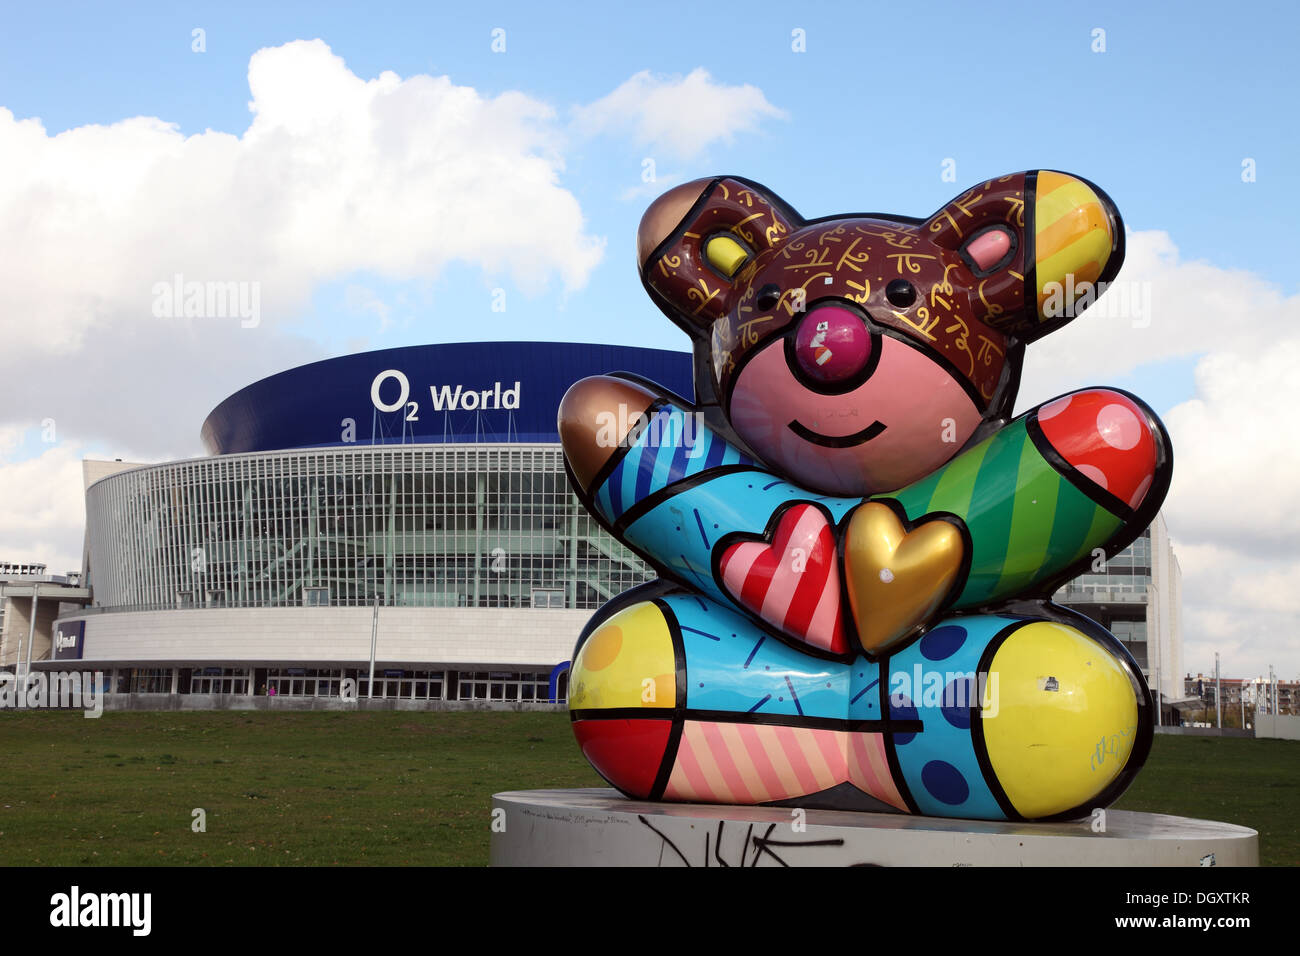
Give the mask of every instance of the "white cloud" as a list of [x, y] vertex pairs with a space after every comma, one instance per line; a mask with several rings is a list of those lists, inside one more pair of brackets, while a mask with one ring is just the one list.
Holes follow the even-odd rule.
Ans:
[[1254, 273], [1220, 268], [1203, 261], [1184, 261], [1170, 236], [1162, 231], [1128, 232], [1126, 260], [1116, 284], [1073, 322], [1028, 347], [1018, 409], [1024, 409], [1073, 388], [1112, 381], [1150, 363], [1231, 349], [1244, 356], [1259, 356], [1276, 341], [1300, 328], [1300, 295], [1284, 296], [1277, 287]]
[[591, 134], [610, 131], [620, 133], [630, 131], [638, 145], [662, 151], [680, 159], [693, 159], [715, 142], [731, 143], [737, 134], [756, 131], [764, 119], [786, 119], [787, 114], [769, 102], [760, 88], [747, 84], [736, 86], [715, 82], [706, 70], [698, 67], [686, 76], [661, 77], [644, 70], [634, 75], [606, 96], [575, 111], [575, 125], [580, 132]]
[[23, 429], [16, 426], [0, 426], [0, 459], [7, 457], [15, 451], [23, 439]]
[[1297, 651], [1300, 623], [1296, 595], [1300, 593], [1300, 561], [1295, 558], [1258, 558], [1245, 549], [1214, 544], [1195, 545], [1175, 543], [1183, 573], [1184, 667], [1194, 673], [1212, 673], [1215, 652], [1220, 652], [1224, 677], [1254, 677], [1268, 674], [1268, 667], [1273, 664], [1282, 680], [1300, 680], [1300, 655]]
[[[1300, 557], [1300, 427], [1296, 422], [1300, 402], [1300, 336], [1294, 336], [1252, 356], [1236, 349], [1212, 353], [1201, 360], [1196, 369], [1197, 397], [1172, 409], [1164, 418], [1173, 440], [1175, 468], [1168, 510], [1171, 523], [1176, 521], [1181, 535], [1193, 542], [1232, 541], [1238, 550], [1262, 556]], [[1300, 611], [1300, 588], [1296, 588], [1297, 606]]]
[[1300, 406], [1300, 382], [1294, 372], [1300, 365], [1300, 336], [1294, 335], [1251, 353], [1237, 347], [1205, 356], [1196, 369], [1197, 397], [1172, 409], [1165, 417], [1174, 448], [1174, 478], [1165, 511], [1184, 572], [1184, 619], [1189, 661], [1195, 656], [1200, 670], [1210, 667], [1214, 650], [1220, 650], [1232, 676], [1257, 676], [1275, 664], [1288, 680], [1300, 678], [1300, 481], [1300, 435], [1295, 412]]
[[[251, 125], [239, 135], [209, 131], [188, 137], [162, 118], [138, 117], [49, 134], [38, 119], [19, 119], [0, 106], [0, 420], [0, 558], [43, 562], [61, 571], [79, 564], [84, 511], [80, 458], [88, 449], [98, 456], [143, 460], [199, 455], [198, 427], [217, 400], [262, 376], [323, 357], [323, 347], [298, 331], [317, 287], [357, 275], [393, 280], [430, 280], [455, 261], [534, 291], [556, 281], [567, 291], [581, 288], [603, 255], [603, 240], [588, 233], [577, 199], [561, 185], [563, 129], [550, 105], [511, 91], [493, 97], [433, 76], [359, 78], [321, 41], [300, 41], [257, 52], [249, 63]], [[239, 318], [160, 318], [154, 314], [154, 288], [180, 274], [186, 281], [257, 284], [261, 323], [243, 329]], [[345, 289], [343, 303], [383, 329], [391, 322], [390, 305], [364, 287]], [[61, 443], [26, 455], [22, 443], [44, 419], [54, 419]]]
[[52, 574], [80, 569], [85, 518], [81, 459], [84, 448], [76, 442], [53, 445], [41, 454], [20, 462], [0, 462], [0, 560], [44, 563]]
[[[198, 423], [219, 397], [257, 377], [321, 356], [320, 347], [282, 332], [307, 310], [318, 285], [360, 273], [397, 281], [433, 278], [451, 262], [468, 263], [532, 293], [557, 280], [566, 291], [582, 287], [603, 255], [603, 240], [588, 234], [577, 198], [560, 185], [563, 134], [551, 106], [513, 91], [492, 97], [433, 76], [359, 78], [319, 39], [258, 51], [249, 64], [252, 121], [242, 136], [210, 131], [187, 137], [162, 119], [141, 117], [49, 135], [37, 119], [19, 120], [0, 107], [0, 396], [0, 422], [27, 424], [57, 416], [63, 434], [108, 439], [163, 454], [195, 450]], [[262, 321], [257, 329], [241, 329], [237, 318], [156, 318], [153, 287], [180, 274], [188, 281], [257, 283]]]
[[1162, 415], [1173, 444], [1174, 474], [1164, 513], [1183, 573], [1184, 663], [1192, 672], [1212, 670], [1214, 650], [1222, 653], [1225, 676], [1256, 676], [1273, 663], [1289, 678], [1300, 677], [1300, 480], [1300, 426], [1297, 419], [1300, 396], [1300, 295], [1287, 296], [1257, 274], [1181, 259], [1173, 240], [1164, 232], [1128, 233], [1128, 257], [1117, 284], [1106, 295], [1130, 294], [1130, 306], [1150, 293], [1150, 317], [1099, 303], [1068, 326], [1027, 347], [1020, 410], [1079, 386], [1107, 383], [1156, 361], [1196, 357], [1194, 396]]

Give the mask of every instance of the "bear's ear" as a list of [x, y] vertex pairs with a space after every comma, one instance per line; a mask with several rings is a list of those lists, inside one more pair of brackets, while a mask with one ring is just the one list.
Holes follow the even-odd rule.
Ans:
[[1035, 170], [989, 180], [955, 198], [927, 220], [922, 228], [935, 244], [959, 254], [959, 278], [972, 287], [986, 311], [980, 318], [992, 327], [1027, 343], [1064, 325], [1095, 300], [1097, 284], [1110, 281], [1118, 271], [1124, 256], [1124, 226], [1112, 201], [1098, 187], [1076, 176], [1049, 170]]
[[757, 258], [780, 245], [803, 220], [775, 194], [758, 184], [735, 177], [718, 177], [685, 183], [660, 196], [643, 215], [638, 234], [638, 263], [642, 280], [654, 301], [674, 322], [696, 338], [705, 333], [714, 321], [730, 311], [736, 295], [743, 291], [755, 271]]

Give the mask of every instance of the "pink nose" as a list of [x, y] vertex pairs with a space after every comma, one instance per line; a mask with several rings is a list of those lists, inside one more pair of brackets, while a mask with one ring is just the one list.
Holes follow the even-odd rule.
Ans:
[[860, 317], [849, 309], [833, 305], [826, 305], [814, 309], [804, 316], [796, 332], [795, 341], [795, 356], [802, 370], [814, 380], [828, 384], [841, 382], [859, 373], [871, 358], [872, 342], [870, 333]]

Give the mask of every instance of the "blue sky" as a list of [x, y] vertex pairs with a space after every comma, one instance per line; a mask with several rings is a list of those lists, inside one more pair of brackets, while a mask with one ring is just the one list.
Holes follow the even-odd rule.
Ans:
[[[12, 6], [0, 44], [0, 101], [19, 117], [39, 117], [49, 132], [139, 115], [158, 116], [189, 134], [211, 129], [240, 134], [249, 126], [248, 60], [257, 49], [320, 37], [363, 79], [382, 73], [446, 75], [487, 95], [519, 89], [564, 111], [607, 94], [639, 69], [679, 75], [704, 66], [718, 83], [756, 85], [788, 118], [765, 121], [755, 135], [684, 158], [658, 157], [661, 183], [726, 171], [764, 181], [810, 216], [865, 209], [924, 215], [971, 181], [1033, 166], [1078, 171], [1104, 186], [1120, 206], [1130, 228], [1168, 230], [1185, 259], [1207, 259], [1224, 268], [1251, 269], [1289, 293], [1299, 289], [1297, 232], [1287, 210], [1300, 192], [1300, 138], [1294, 118], [1300, 83], [1292, 46], [1298, 19], [1293, 4], [1251, 4], [1240, 18], [1227, 19], [1222, 4], [1181, 4], [1177, 12], [1134, 4], [748, 4], [742, 17], [729, 5], [681, 5], [676, 15], [638, 4], [537, 4], [134, 4], [124, 7], [54, 4]], [[585, 289], [566, 297], [557, 289], [514, 301], [487, 337], [617, 339], [670, 348], [685, 344], [646, 302], [630, 262], [633, 233], [647, 197], [618, 198], [639, 183], [645, 144], [601, 136], [568, 153], [562, 182], [580, 201], [591, 232], [608, 238], [607, 254]], [[330, 351], [485, 337], [483, 327], [454, 317], [480, 311], [486, 288], [503, 284], [474, 267], [451, 266], [433, 283], [406, 289], [375, 276], [359, 278], [389, 301], [404, 291], [412, 306], [395, 306], [392, 325], [382, 333], [340, 305], [352, 277], [317, 289], [301, 327]], [[1158, 406], [1191, 394], [1191, 360], [1154, 367]], [[946, 157], [957, 160], [957, 189], [939, 178]], [[506, 29], [506, 53], [491, 52], [491, 30]], [[791, 52], [791, 30], [806, 31], [807, 53]], [[1256, 160], [1257, 182], [1241, 182], [1242, 159]], [[206, 52], [191, 52], [191, 30], [206, 31]], [[1105, 53], [1092, 52], [1094, 28], [1105, 29]]]
[[[809, 217], [865, 210], [923, 216], [986, 177], [1035, 168], [1071, 170], [1100, 184], [1119, 205], [1132, 239], [1124, 278], [1150, 285], [1161, 314], [1148, 328], [1086, 317], [1029, 349], [1025, 389], [1037, 401], [1084, 384], [1115, 384], [1147, 398], [1174, 434], [1177, 467], [1166, 515], [1184, 567], [1189, 670], [1208, 668], [1214, 647], [1232, 651], [1253, 670], [1275, 658], [1300, 673], [1293, 632], [1300, 605], [1300, 530], [1300, 448], [1291, 410], [1300, 402], [1300, 247], [1294, 210], [1300, 190], [1300, 72], [1294, 48], [1300, 17], [1295, 4], [805, 3], [743, 4], [278, 3], [6, 4], [0, 36], [0, 112], [0, 160], [0, 546], [8, 557], [63, 562], [80, 554], [80, 457], [164, 458], [200, 454], [198, 431], [204, 414], [241, 385], [289, 366], [345, 352], [443, 341], [574, 340], [686, 349], [687, 341], [648, 301], [634, 269], [635, 227], [651, 198], [682, 180], [729, 172], [765, 183]], [[151, 317], [146, 290], [180, 270], [262, 283], [264, 320], [259, 331]], [[514, 164], [501, 174], [526, 198], [516, 205], [493, 195], [491, 167], [463, 199], [497, 218], [472, 237], [419, 205], [445, 167], [474, 180], [456, 161]], [[345, 133], [374, 122], [381, 156], [331, 168], [333, 122]], [[700, 104], [675, 100], [682, 122], [653, 123], [652, 96], [684, 89], [705, 70]], [[480, 140], [406, 144], [398, 140], [463, 115]], [[344, 177], [318, 190], [328, 209], [315, 230], [312, 206], [286, 198], [319, 168]], [[390, 70], [408, 95], [364, 98], [357, 91]], [[321, 120], [316, 132], [292, 128], [298, 106]], [[402, 173], [378, 186], [345, 175]], [[495, 289], [506, 291], [508, 309], [490, 309]], [[57, 420], [58, 442], [45, 440], [43, 421]], [[654, 160], [655, 182], [642, 181], [646, 159]], [[351, 194], [382, 207], [351, 209]], [[495, 234], [519, 247], [494, 251]]]

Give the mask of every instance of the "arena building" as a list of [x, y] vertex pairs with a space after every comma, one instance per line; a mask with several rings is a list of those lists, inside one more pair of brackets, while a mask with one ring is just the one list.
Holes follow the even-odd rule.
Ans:
[[557, 405], [569, 384], [584, 376], [618, 370], [641, 374], [688, 397], [693, 394], [690, 354], [648, 349], [555, 343], [476, 343], [413, 347], [356, 354], [295, 368], [252, 384], [216, 406], [201, 427], [209, 457], [158, 465], [87, 462], [85, 584], [92, 596], [89, 606], [58, 618], [49, 666], [103, 670], [111, 693], [197, 697], [181, 705], [202, 706], [230, 696], [337, 697], [346, 685], [364, 698], [396, 698], [432, 707], [443, 701], [514, 702], [564, 700], [566, 662], [589, 613], [616, 594], [653, 576], [638, 558], [606, 534], [576, 501], [566, 481], [556, 426]]
[[[109, 690], [146, 706], [243, 706], [261, 696], [313, 706], [349, 690], [412, 707], [503, 706], [565, 700], [567, 661], [590, 612], [619, 593], [654, 576], [642, 560], [605, 533], [569, 490], [555, 424], [559, 401], [570, 384], [587, 375], [620, 370], [644, 376], [689, 399], [693, 394], [691, 354], [663, 350], [559, 343], [472, 343], [412, 347], [350, 355], [291, 369], [248, 386], [220, 403], [201, 426], [208, 457], [154, 465], [85, 461], [87, 528], [82, 574], [43, 584], [41, 615], [29, 616], [31, 581], [11, 579], [0, 648], [0, 668], [35, 650], [33, 668], [102, 670]], [[1126, 643], [1166, 706], [1181, 697], [1180, 574], [1160, 518], [1112, 561], [1062, 587], [1054, 599], [1091, 615]]]

